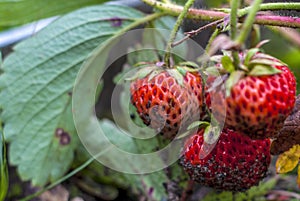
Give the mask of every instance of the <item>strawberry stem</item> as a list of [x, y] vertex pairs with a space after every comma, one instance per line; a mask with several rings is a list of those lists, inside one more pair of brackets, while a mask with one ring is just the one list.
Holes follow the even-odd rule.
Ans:
[[176, 35], [189, 9], [193, 4], [195, 0], [188, 0], [185, 4], [182, 11], [178, 17], [174, 27], [171, 33], [170, 38], [167, 44], [166, 51], [164, 59], [164, 61], [167, 67], [170, 67], [170, 61], [172, 45], [176, 37]]
[[262, 2], [262, 0], [255, 0], [252, 6], [251, 7], [249, 14], [248, 14], [246, 19], [242, 26], [242, 28], [240, 34], [236, 40], [236, 42], [240, 45], [242, 45], [244, 43], [250, 32], [253, 24], [255, 21], [256, 13], [259, 11], [260, 5]]
[[230, 17], [230, 35], [232, 40], [234, 40], [236, 37], [237, 30], [238, 14], [237, 16], [238, 9], [240, 5], [240, 0], [231, 0], [231, 5], [230, 3], [231, 8]]
[[[237, 16], [238, 9], [240, 5], [240, 0], [231, 0], [231, 4], [230, 21], [230, 35], [232, 40], [234, 40], [236, 37], [237, 33], [237, 29], [238, 15]], [[238, 52], [235, 51], [234, 50], [232, 54], [233, 58], [233, 63], [236, 69], [238, 68], [239, 62]]]

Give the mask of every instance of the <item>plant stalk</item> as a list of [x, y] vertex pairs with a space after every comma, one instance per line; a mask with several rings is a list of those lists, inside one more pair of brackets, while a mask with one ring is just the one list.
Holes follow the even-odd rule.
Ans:
[[231, 6], [230, 4], [231, 9], [230, 16], [230, 35], [232, 40], [234, 40], [236, 37], [237, 30], [238, 14], [238, 9], [240, 5], [240, 0], [231, 0]]
[[255, 0], [252, 6], [250, 11], [247, 16], [245, 21], [244, 22], [242, 26], [241, 31], [236, 41], [239, 45], [242, 45], [244, 43], [250, 32], [253, 24], [255, 21], [256, 14], [259, 10], [262, 0]]
[[171, 33], [170, 38], [167, 44], [166, 51], [164, 59], [165, 65], [168, 67], [170, 67], [170, 61], [172, 45], [176, 37], [178, 31], [189, 9], [193, 4], [195, 0], [188, 0], [184, 6], [182, 11], [178, 17], [174, 27]]
[[[285, 16], [269, 15], [256, 15], [254, 22], [255, 24], [286, 27], [295, 28], [300, 28], [300, 18], [298, 17]], [[189, 19], [201, 20], [206, 21], [215, 21], [229, 16], [228, 12], [221, 11], [207, 10], [200, 9], [190, 8], [188, 12], [186, 17]], [[175, 4], [168, 3], [168, 4], [160, 2], [156, 0], [141, 0], [151, 6], [159, 10], [164, 11], [165, 14], [173, 16], [178, 16], [183, 11], [183, 7]], [[290, 10], [297, 7], [296, 11], [300, 7], [299, 3], [293, 3], [280, 7], [278, 4], [274, 10], [278, 10], [279, 6], [281, 10]], [[245, 20], [240, 18], [239, 22], [243, 22]], [[246, 15], [248, 11], [243, 11]], [[266, 4], [262, 4], [259, 6], [263, 6]], [[267, 5], [271, 8], [273, 6]]]
[[[231, 40], [235, 40], [236, 39], [237, 31], [238, 14], [237, 14], [239, 6], [240, 6], [240, 0], [231, 0], [231, 4], [230, 21], [230, 34]], [[236, 69], [238, 68], [239, 62], [238, 52], [234, 51], [232, 53], [233, 59], [233, 63]]]

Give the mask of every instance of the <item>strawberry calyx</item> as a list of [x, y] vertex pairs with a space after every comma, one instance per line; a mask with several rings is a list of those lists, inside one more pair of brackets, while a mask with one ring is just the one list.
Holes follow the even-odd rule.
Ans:
[[164, 71], [168, 72], [172, 77], [174, 77], [177, 82], [182, 86], [184, 85], [184, 78], [183, 78], [186, 74], [188, 72], [194, 73], [195, 72], [199, 72], [199, 65], [191, 61], [185, 61], [187, 62], [182, 62], [177, 65], [175, 65], [171, 68], [167, 68], [164, 62], [155, 62], [157, 63], [149, 62], [139, 62], [134, 66], [139, 68], [135, 74], [130, 77], [126, 78], [125, 80], [129, 81], [133, 81], [137, 79], [141, 79], [147, 77], [148, 75], [148, 80], [150, 80], [156, 76], [157, 75]]
[[[211, 57], [210, 61], [214, 62], [214, 66], [211, 66], [205, 69], [205, 74], [215, 76], [229, 75], [225, 82], [226, 90], [226, 97], [230, 96], [231, 88], [241, 79], [247, 76], [252, 76], [256, 77], [259, 76], [263, 76], [274, 75], [282, 72], [275, 66], [287, 66], [286, 64], [271, 56], [261, 52], [260, 46], [266, 42], [263, 41], [257, 45], [257, 47], [239, 53], [239, 58], [240, 62], [237, 68], [234, 63], [231, 51], [223, 51], [223, 55], [216, 55]], [[219, 83], [223, 84], [224, 82]]]

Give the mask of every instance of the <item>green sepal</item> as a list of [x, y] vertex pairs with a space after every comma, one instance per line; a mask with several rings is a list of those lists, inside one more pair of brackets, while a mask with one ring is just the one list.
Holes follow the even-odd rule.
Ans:
[[256, 53], [260, 51], [259, 48], [254, 48], [250, 49], [247, 53], [245, 57], [244, 64], [246, 66], [248, 66], [249, 63], [252, 58]]
[[219, 69], [215, 66], [209, 66], [211, 67], [207, 67], [204, 72], [206, 75], [219, 76], [221, 74], [220, 69]]
[[190, 61], [186, 61], [184, 62], [180, 62], [179, 65], [181, 66], [185, 66], [193, 68], [199, 68], [199, 65], [197, 63]]
[[175, 67], [179, 73], [183, 76], [185, 76], [187, 72], [187, 70], [182, 66], [177, 66]]
[[199, 127], [206, 127], [210, 125], [210, 123], [206, 121], [196, 121], [192, 123], [188, 126], [187, 130], [190, 130], [195, 128], [197, 127], [201, 128]]
[[205, 128], [203, 138], [204, 136], [204, 142], [201, 147], [200, 149], [199, 156], [200, 159], [204, 159], [206, 156], [210, 154], [210, 153], [214, 148], [217, 143], [219, 138], [221, 134], [221, 129], [218, 123], [215, 123], [216, 121], [212, 115], [211, 120], [211, 124]]
[[215, 55], [210, 57], [210, 61], [212, 61], [217, 63], [221, 63], [221, 62], [223, 55]]
[[236, 70], [235, 69], [235, 68], [232, 60], [230, 56], [225, 55], [225, 57], [224, 55], [221, 59], [221, 63], [223, 67], [226, 71], [230, 73]]
[[288, 65], [280, 61], [275, 60], [271, 60], [267, 58], [254, 58], [256, 59], [252, 59], [249, 63], [249, 68], [252, 69], [251, 66], [252, 65], [260, 64], [261, 65], [277, 66], [284, 66]]
[[154, 71], [156, 71], [157, 67], [152, 65], [153, 66], [149, 66], [141, 68], [133, 75], [130, 77], [124, 79], [127, 81], [131, 81], [135, 80], [139, 78], [143, 78], [145, 77]]
[[167, 69], [167, 72], [177, 81], [179, 85], [183, 86], [184, 84], [184, 80], [182, 74], [176, 69]]
[[235, 71], [231, 73], [229, 77], [226, 81], [225, 83], [226, 91], [226, 97], [229, 97], [230, 96], [232, 87], [243, 77], [244, 77], [245, 73], [246, 72], [240, 71]]
[[157, 69], [157, 68], [151, 72], [150, 73], [148, 79], [149, 80], [151, 80], [157, 75], [163, 71], [162, 69]]
[[281, 70], [278, 69], [269, 65], [266, 65], [258, 64], [256, 65], [255, 65], [249, 73], [249, 75], [254, 76], [273, 75], [276, 74], [281, 73]]
[[219, 138], [220, 134], [221, 134], [220, 127], [216, 125], [214, 127], [212, 124], [210, 125], [205, 128], [204, 135], [204, 142], [211, 145], [216, 143]]

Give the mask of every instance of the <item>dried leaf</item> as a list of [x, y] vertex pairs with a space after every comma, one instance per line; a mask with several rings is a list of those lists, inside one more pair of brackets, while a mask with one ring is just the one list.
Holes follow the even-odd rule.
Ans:
[[299, 162], [300, 154], [300, 145], [294, 145], [293, 147], [279, 156], [276, 162], [276, 169], [277, 173], [286, 173], [291, 171], [296, 167]]

